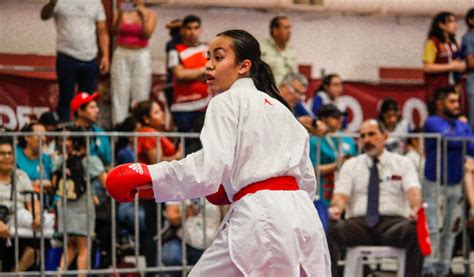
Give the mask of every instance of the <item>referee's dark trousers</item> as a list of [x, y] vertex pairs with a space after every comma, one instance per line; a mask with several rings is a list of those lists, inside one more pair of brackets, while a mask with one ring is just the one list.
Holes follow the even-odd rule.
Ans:
[[416, 231], [416, 222], [412, 222], [403, 217], [397, 216], [381, 216], [380, 221], [372, 228], [367, 225], [365, 217], [358, 217], [345, 220], [331, 221], [327, 235], [328, 239], [328, 244], [331, 256], [332, 268], [332, 273], [333, 277], [337, 277], [342, 272], [336, 263], [340, 260], [342, 251], [345, 247], [362, 246], [389, 246], [403, 248], [406, 250], [406, 259], [405, 276], [422, 276], [423, 257], [419, 249]]

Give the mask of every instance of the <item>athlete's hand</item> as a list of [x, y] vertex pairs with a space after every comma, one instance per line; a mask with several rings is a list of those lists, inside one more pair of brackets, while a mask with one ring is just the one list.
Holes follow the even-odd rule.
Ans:
[[147, 165], [139, 163], [129, 163], [120, 165], [112, 169], [109, 173], [106, 180], [106, 188], [111, 197], [120, 202], [133, 202], [135, 195], [139, 191], [139, 197], [145, 199], [154, 199], [154, 194], [152, 188], [152, 180]]

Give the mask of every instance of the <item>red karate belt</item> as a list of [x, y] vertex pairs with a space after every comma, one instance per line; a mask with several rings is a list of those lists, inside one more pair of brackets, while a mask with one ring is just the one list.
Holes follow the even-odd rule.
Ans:
[[[291, 176], [282, 176], [280, 177], [275, 177], [271, 178], [261, 181], [253, 183], [243, 188], [238, 192], [234, 195], [233, 200], [235, 202], [239, 200], [246, 195], [254, 193], [261, 190], [299, 190], [299, 187], [297, 183], [295, 178]], [[220, 185], [219, 189], [216, 193], [206, 196], [207, 200], [213, 204], [218, 206], [230, 204], [230, 202], [223, 186], [224, 185]]]

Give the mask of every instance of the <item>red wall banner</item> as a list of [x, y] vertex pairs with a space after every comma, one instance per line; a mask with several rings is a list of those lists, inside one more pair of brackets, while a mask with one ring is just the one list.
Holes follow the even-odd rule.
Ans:
[[[358, 131], [363, 120], [377, 117], [379, 111], [379, 107], [384, 98], [390, 97], [397, 101], [400, 106], [403, 118], [409, 121], [414, 126], [419, 126], [428, 115], [427, 107], [423, 100], [424, 98], [424, 88], [423, 84], [380, 83], [358, 82], [348, 81], [344, 83], [344, 93], [341, 97], [342, 102], [346, 105], [348, 113], [348, 131], [353, 132]], [[321, 80], [315, 80], [311, 82], [308, 92], [312, 92], [320, 85]], [[313, 96], [311, 93], [307, 96]]]
[[[420, 84], [411, 85], [401, 84], [384, 84], [360, 82], [349, 82], [344, 83], [344, 94], [341, 101], [346, 104], [349, 115], [348, 122], [348, 131], [357, 131], [364, 119], [373, 118], [377, 116], [379, 104], [386, 97], [392, 97], [399, 103], [401, 108], [403, 117], [415, 124], [419, 124], [427, 115], [426, 105], [423, 101], [423, 86]], [[30, 120], [38, 118], [41, 113], [50, 110], [55, 110], [57, 104], [58, 94], [58, 87], [54, 78], [41, 78], [29, 76], [23, 72], [22, 76], [17, 76], [10, 74], [2, 74], [0, 71], [0, 124], [10, 129], [17, 129], [21, 127]], [[156, 89], [163, 87], [163, 78], [155, 75], [153, 87], [154, 93], [156, 98]], [[320, 84], [320, 80], [313, 80], [310, 84], [308, 91], [311, 92]], [[109, 97], [103, 97], [102, 101], [102, 105], [107, 106], [109, 101]], [[109, 127], [111, 124], [102, 124]]]

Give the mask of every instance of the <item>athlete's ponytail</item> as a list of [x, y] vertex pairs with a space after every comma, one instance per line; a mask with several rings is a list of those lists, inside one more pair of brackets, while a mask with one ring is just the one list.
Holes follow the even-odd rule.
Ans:
[[251, 61], [250, 78], [252, 78], [257, 89], [266, 93], [279, 101], [291, 110], [290, 106], [288, 104], [281, 96], [276, 85], [273, 73], [268, 64], [261, 60], [261, 53], [258, 41], [249, 33], [243, 30], [229, 30], [216, 35], [219, 36], [224, 36], [228, 37], [232, 40], [233, 44], [232, 46], [236, 56], [237, 62], [241, 62], [247, 59]]

